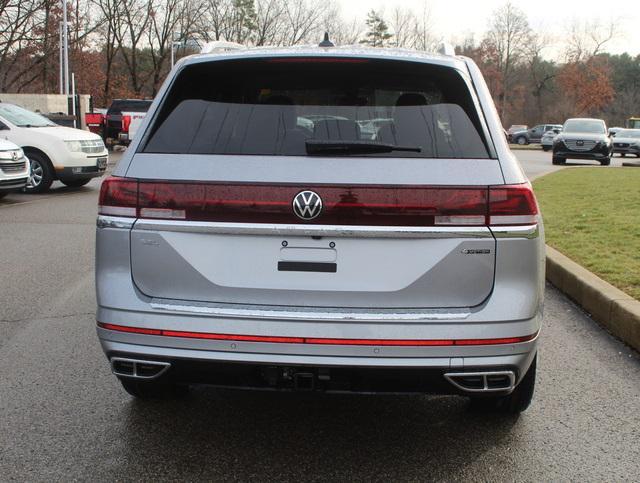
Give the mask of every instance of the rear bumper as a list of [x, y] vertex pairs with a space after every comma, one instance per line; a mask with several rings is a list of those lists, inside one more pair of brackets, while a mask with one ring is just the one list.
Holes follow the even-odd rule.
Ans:
[[[153, 345], [155, 336], [119, 334], [99, 328], [98, 333], [104, 352], [112, 363], [112, 369], [117, 373], [116, 361], [125, 360], [155, 361], [166, 366], [156, 379], [178, 383], [203, 384], [227, 387], [274, 390], [317, 390], [327, 392], [374, 392], [452, 394], [470, 394], [476, 391], [467, 391], [449, 382], [444, 375], [489, 372], [507, 372], [513, 374], [515, 385], [521, 380], [535, 356], [537, 345], [536, 340], [504, 347], [490, 346], [480, 352], [475, 348], [453, 351], [414, 350], [404, 348], [391, 355], [382, 353], [384, 347], [368, 347], [369, 355], [354, 356], [331, 354], [301, 354], [300, 348], [293, 345], [234, 342], [210, 346], [205, 351], [202, 345], [195, 347], [180, 347], [182, 340], [164, 341], [164, 347]], [[510, 387], [504, 390], [496, 389], [492, 393], [509, 393]], [[406, 352], [405, 356], [400, 356], [399, 352]], [[276, 345], [287, 347], [272, 348]]]

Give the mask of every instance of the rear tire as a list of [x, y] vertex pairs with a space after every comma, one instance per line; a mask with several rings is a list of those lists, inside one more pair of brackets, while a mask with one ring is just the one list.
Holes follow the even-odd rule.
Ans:
[[187, 395], [189, 391], [189, 387], [185, 385], [181, 385], [146, 381], [141, 381], [133, 379], [126, 379], [122, 378], [120, 382], [127, 393], [136, 398], [145, 400], [152, 399], [173, 399], [183, 397]]
[[600, 162], [602, 166], [609, 166], [611, 162], [611, 160], [610, 158], [606, 158], [601, 161]]
[[520, 145], [524, 145], [528, 144], [526, 137], [522, 136], [518, 136], [515, 140], [516, 144]]
[[561, 157], [553, 156], [552, 160], [552, 164], [555, 165], [561, 165], [566, 164], [566, 159]]
[[0, 192], [0, 199], [5, 198], [3, 197], [7, 196], [8, 193], [6, 192]]
[[542, 147], [543, 151], [547, 152], [551, 150], [551, 147], [547, 146], [544, 146]]
[[531, 404], [535, 390], [535, 385], [537, 361], [537, 355], [536, 355], [523, 379], [513, 391], [512, 393], [506, 396], [471, 398], [470, 403], [471, 409], [487, 412], [496, 412], [506, 414], [518, 414], [526, 410]]
[[91, 177], [86, 179], [79, 179], [73, 180], [61, 181], [63, 184], [69, 187], [79, 187], [83, 186], [87, 184], [91, 181]]
[[50, 187], [54, 180], [54, 172], [49, 159], [40, 153], [28, 152], [27, 156], [30, 161], [31, 166], [30, 175], [27, 185], [23, 190], [27, 193], [42, 193], [47, 191]]

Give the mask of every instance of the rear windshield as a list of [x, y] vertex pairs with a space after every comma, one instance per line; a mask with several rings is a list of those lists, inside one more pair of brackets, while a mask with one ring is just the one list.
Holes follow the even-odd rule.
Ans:
[[317, 59], [275, 58], [271, 59], [211, 62], [189, 66], [178, 77], [162, 104], [143, 151], [149, 153], [278, 155], [335, 154], [398, 157], [452, 158], [489, 158], [489, 151], [480, 119], [466, 83], [456, 70], [427, 64], [359, 59]]
[[151, 100], [114, 100], [109, 108], [109, 113], [134, 112], [147, 112], [152, 102]]
[[594, 134], [605, 134], [605, 126], [603, 121], [597, 120], [580, 120], [576, 119], [574, 120], [567, 120], [564, 126], [563, 132], [585, 133]]

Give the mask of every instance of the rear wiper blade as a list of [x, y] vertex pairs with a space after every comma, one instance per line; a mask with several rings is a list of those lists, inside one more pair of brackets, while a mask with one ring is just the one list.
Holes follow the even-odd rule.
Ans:
[[357, 154], [386, 153], [395, 151], [414, 152], [422, 152], [422, 147], [409, 147], [371, 141], [363, 141], [359, 140], [347, 141], [317, 140], [306, 140], [306, 150], [309, 155], [328, 154], [340, 155]]

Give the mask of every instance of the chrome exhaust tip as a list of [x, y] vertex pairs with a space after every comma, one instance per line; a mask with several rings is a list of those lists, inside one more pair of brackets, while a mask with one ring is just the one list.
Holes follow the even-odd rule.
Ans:
[[172, 366], [169, 362], [149, 361], [118, 357], [112, 357], [110, 360], [111, 369], [113, 374], [120, 377], [125, 377], [148, 380], [157, 378], [165, 372]]
[[449, 382], [457, 388], [463, 391], [473, 393], [502, 392], [511, 392], [515, 387], [516, 378], [514, 371], [489, 371], [487, 372], [468, 372], [446, 373], [443, 375]]

